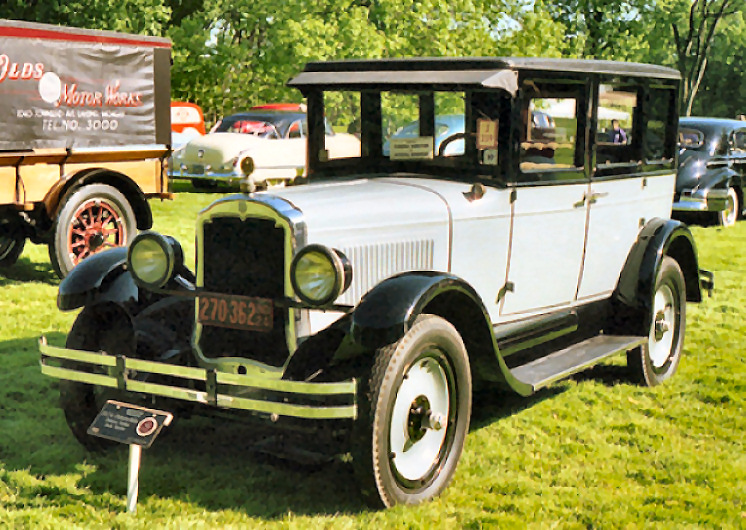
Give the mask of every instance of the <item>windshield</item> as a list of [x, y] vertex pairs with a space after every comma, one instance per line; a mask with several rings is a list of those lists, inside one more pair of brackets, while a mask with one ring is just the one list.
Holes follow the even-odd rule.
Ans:
[[[441, 91], [431, 89], [422, 91], [386, 90], [361, 92], [340, 90], [323, 92], [323, 109], [326, 118], [335, 124], [335, 131], [360, 138], [361, 150], [353, 156], [336, 148], [335, 144], [340, 138], [328, 137], [318, 150], [316, 159], [310, 157], [315, 172], [336, 174], [365, 173], [415, 173], [467, 177], [483, 176], [489, 178], [496, 177], [501, 148], [499, 137], [505, 137], [506, 150], [509, 131], [509, 99], [504, 93], [493, 91], [485, 92]], [[501, 116], [505, 125], [500, 130]]]
[[681, 149], [698, 149], [702, 147], [704, 143], [704, 136], [703, 132], [696, 129], [688, 128], [680, 128], [678, 135], [678, 143]]

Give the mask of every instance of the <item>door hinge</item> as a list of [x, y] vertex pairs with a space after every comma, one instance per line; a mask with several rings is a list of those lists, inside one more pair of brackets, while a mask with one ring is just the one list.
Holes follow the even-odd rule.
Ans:
[[496, 302], [500, 302], [505, 296], [508, 292], [514, 292], [514, 283], [509, 281], [507, 282], [506, 282], [504, 286], [499, 290]]

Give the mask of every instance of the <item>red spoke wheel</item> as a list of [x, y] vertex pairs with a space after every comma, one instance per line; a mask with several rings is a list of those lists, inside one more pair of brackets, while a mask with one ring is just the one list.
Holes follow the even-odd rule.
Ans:
[[64, 277], [74, 266], [87, 257], [100, 251], [115, 247], [127, 245], [134, 237], [136, 230], [136, 221], [133, 209], [125, 196], [116, 188], [103, 184], [92, 184], [73, 189], [63, 201], [61, 210], [55, 224], [53, 239], [49, 246], [50, 258], [53, 266], [60, 277]]

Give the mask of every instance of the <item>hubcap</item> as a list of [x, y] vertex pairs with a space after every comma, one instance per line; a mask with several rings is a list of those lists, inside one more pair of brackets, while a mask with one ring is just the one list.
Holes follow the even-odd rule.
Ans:
[[663, 366], [671, 355], [674, 338], [675, 326], [675, 300], [673, 292], [669, 286], [664, 285], [656, 292], [654, 302], [654, 319], [649, 339], [650, 357], [652, 363], [654, 367], [659, 368]]
[[124, 244], [127, 238], [126, 228], [122, 220], [122, 216], [113, 205], [99, 199], [92, 199], [82, 204], [76, 211], [69, 231], [67, 240], [69, 257], [74, 265], [86, 257], [103, 249], [116, 247]]
[[419, 360], [409, 368], [398, 390], [392, 412], [389, 437], [391, 462], [397, 473], [406, 480], [415, 481], [423, 479], [438, 462], [448, 429], [447, 425], [450, 409], [450, 392], [448, 380], [445, 370], [438, 360], [431, 357], [426, 357]]
[[737, 207], [737, 196], [735, 195], [735, 191], [731, 188], [728, 193], [726, 208], [722, 213], [722, 224], [725, 226], [730, 226], [735, 224], [737, 219], [738, 214]]

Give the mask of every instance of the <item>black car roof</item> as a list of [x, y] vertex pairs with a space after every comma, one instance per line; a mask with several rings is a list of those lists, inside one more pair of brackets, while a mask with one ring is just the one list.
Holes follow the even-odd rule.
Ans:
[[602, 60], [523, 57], [471, 57], [467, 58], [421, 58], [309, 62], [303, 71], [287, 84], [301, 89], [317, 86], [337, 87], [383, 85], [413, 85], [434, 84], [450, 86], [478, 86], [504, 89], [514, 94], [517, 90], [517, 74], [524, 71], [566, 73], [573, 77], [591, 74], [603, 74], [677, 80], [681, 78], [677, 70], [655, 65]]

